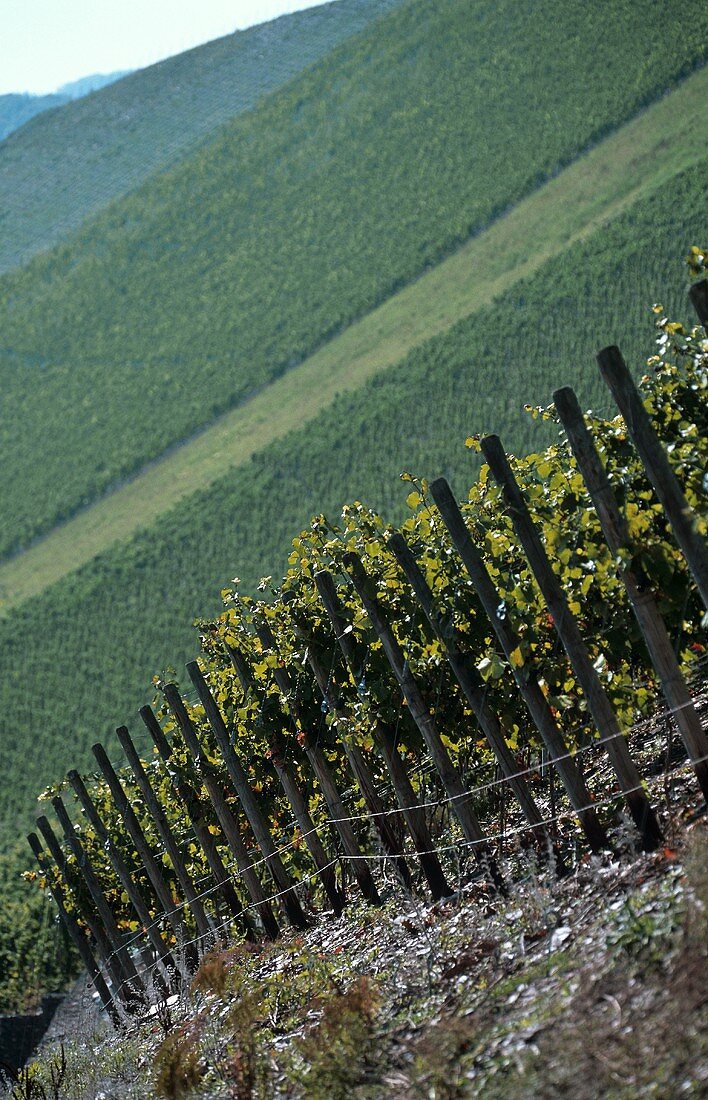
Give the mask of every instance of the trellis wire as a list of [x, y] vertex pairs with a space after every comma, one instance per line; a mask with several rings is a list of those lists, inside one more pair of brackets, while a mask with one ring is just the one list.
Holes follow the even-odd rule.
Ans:
[[[464, 850], [498, 839], [497, 833], [487, 833], [479, 840], [470, 841], [461, 836], [447, 844], [434, 846], [428, 854], [442, 854], [448, 852]], [[570, 809], [544, 818], [543, 823], [548, 825], [570, 819], [576, 816], [576, 810]], [[618, 791], [601, 799], [593, 800], [592, 806], [607, 806], [618, 800], [622, 793]], [[368, 859], [378, 862], [390, 862], [390, 856], [382, 853], [375, 853], [346, 858]], [[506, 838], [522, 835], [529, 832], [528, 824], [512, 827], [505, 831]], [[178, 946], [183, 950], [189, 947], [204, 944], [206, 937], [196, 936]], [[212, 937], [218, 932], [233, 928], [233, 920], [227, 920], [213, 930]], [[688, 762], [674, 769], [670, 774], [674, 776], [690, 770], [692, 764]], [[311, 881], [319, 875], [316, 870], [303, 877], [298, 884]], [[277, 891], [268, 896], [268, 901], [277, 901], [286, 891]], [[338, 856], [331, 860], [329, 867], [335, 867], [343, 857]], [[250, 903], [244, 909], [256, 909], [255, 903]], [[451, 800], [446, 797], [434, 805], [442, 804]], [[514, 880], [515, 886], [526, 880], [522, 878]], [[210, 937], [205, 941], [212, 945], [214, 940]], [[114, 1000], [119, 996], [118, 991], [114, 991]], [[280, 851], [285, 852], [288, 846], [284, 846]], [[332, 820], [321, 824], [334, 824]], [[503, 782], [509, 782], [505, 777]], [[708, 753], [704, 759], [708, 760]]]

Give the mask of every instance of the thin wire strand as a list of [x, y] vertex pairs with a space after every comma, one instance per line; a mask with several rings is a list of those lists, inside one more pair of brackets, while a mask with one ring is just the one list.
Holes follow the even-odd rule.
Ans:
[[[498, 833], [489, 833], [475, 840], [460, 838], [448, 844], [436, 846], [418, 854], [423, 855], [441, 854], [451, 851], [470, 850], [498, 839]], [[588, 809], [610, 805], [620, 796], [618, 791], [604, 798], [590, 802], [578, 810], [569, 809], [543, 819], [541, 824], [546, 825], [574, 817]], [[694, 764], [701, 763], [708, 759], [708, 754], [697, 760], [680, 766], [672, 771], [673, 776], [690, 770]], [[233, 917], [214, 928], [208, 938], [209, 942], [219, 933], [233, 926]], [[347, 859], [357, 859], [383, 862], [391, 858], [385, 855], [362, 855], [356, 856], [348, 856]], [[528, 825], [522, 825], [505, 830], [505, 839], [528, 832]], [[180, 945], [182, 950], [204, 942], [207, 937], [197, 936]], [[278, 891], [270, 895], [267, 900], [271, 902], [290, 892], [291, 888]], [[114, 1002], [120, 995], [122, 988], [130, 983], [126, 979], [111, 995]], [[320, 871], [313, 871], [302, 879], [298, 885], [319, 876]], [[321, 870], [327, 870], [339, 863], [339, 858], [335, 858]], [[623, 793], [634, 793], [644, 789], [643, 783]], [[257, 908], [259, 903], [252, 903], [244, 908], [244, 913]]]
[[[596, 799], [577, 809], [570, 808], [541, 820], [538, 825], [548, 825], [569, 819], [574, 819], [587, 810], [612, 804], [627, 795], [645, 789], [642, 783], [630, 789], [614, 791], [604, 799]], [[458, 839], [449, 845], [438, 846], [425, 851], [415, 851], [418, 856], [438, 854], [454, 850], [471, 849], [499, 839], [499, 832], [491, 832], [473, 841]], [[463, 798], [470, 798], [492, 787], [508, 784], [511, 777], [501, 777], [455, 796], [447, 796], [417, 805], [432, 808], [452, 803]], [[337, 856], [320, 870], [315, 870], [301, 878], [295, 886], [311, 881], [341, 861], [368, 860], [381, 863], [390, 861], [391, 855], [373, 853], [354, 856]], [[317, 832], [340, 821], [360, 820], [379, 816], [365, 811], [355, 818], [326, 818], [310, 832]], [[250, 903], [243, 907], [243, 914], [256, 910], [265, 903], [275, 901], [290, 890], [286, 889], [271, 894], [263, 901]], [[603, 739], [599, 739], [582, 746], [575, 755], [589, 750], [616, 737], [627, 735], [627, 731]], [[674, 769], [673, 774], [691, 769], [708, 759], [708, 754]], [[278, 849], [278, 854], [282, 854], [301, 844], [305, 834], [300, 835]], [[528, 823], [505, 830], [505, 839], [529, 831]], [[219, 890], [222, 884], [215, 884], [197, 896], [201, 900]], [[136, 933], [121, 946], [128, 947], [146, 933], [147, 928]], [[213, 930], [210, 936], [226, 927], [234, 925], [232, 916]], [[562, 756], [547, 759], [546, 764], [552, 764], [574, 754], [569, 753]], [[184, 948], [203, 941], [204, 937], [199, 936], [183, 944]], [[653, 720], [646, 719], [632, 727], [632, 731], [638, 730]], [[189, 906], [186, 901], [175, 907], [175, 913]], [[528, 774], [538, 771], [536, 766], [516, 774]], [[675, 713], [682, 708], [666, 708], [663, 714]], [[264, 857], [251, 864], [254, 868], [266, 862]], [[405, 808], [397, 807], [393, 810], [384, 812], [404, 812]], [[163, 918], [156, 918], [151, 927], [159, 925]], [[242, 877], [237, 870], [234, 878]], [[106, 961], [113, 957], [113, 952]]]
[[[395, 806], [390, 809], [376, 813], [366, 811], [361, 814], [342, 817], [325, 817], [305, 834], [299, 831], [296, 836], [276, 849], [276, 854], [281, 855], [301, 845], [308, 836], [340, 823], [358, 821], [363, 819], [404, 813], [417, 809], [432, 809], [474, 797], [489, 790], [506, 785], [515, 778], [538, 773], [538, 765], [516, 771], [513, 777], [501, 776], [454, 796], [442, 795], [438, 798], [416, 803], [406, 807]], [[693, 701], [676, 708], [665, 707], [650, 719], [645, 719], [624, 731], [591, 741], [577, 750], [546, 759], [545, 766], [552, 765], [589, 751], [620, 737], [626, 737], [648, 725], [688, 707], [694, 705]], [[194, 900], [198, 901], [211, 896], [222, 888], [223, 883], [215, 883], [197, 895]], [[147, 929], [160, 925], [167, 912], [126, 941], [128, 945], [141, 937]], [[242, 879], [242, 874], [233, 861], [226, 863], [226, 869], [234, 873], [232, 879]], [[337, 856], [335, 863], [342, 859], [366, 858], [390, 860], [392, 856]], [[568, 811], [570, 816], [576, 816], [588, 809], [603, 803], [594, 802], [589, 805]], [[618, 790], [613, 793], [612, 801], [643, 788], [633, 788], [626, 790]], [[251, 863], [250, 868], [255, 869], [267, 863], [269, 857], [263, 856]], [[189, 906], [189, 902], [184, 901], [168, 912], [179, 913]], [[703, 757], [688, 762], [687, 766], [693, 767], [707, 759]], [[529, 829], [529, 825], [522, 827], [522, 831]], [[246, 905], [244, 911], [251, 907]]]

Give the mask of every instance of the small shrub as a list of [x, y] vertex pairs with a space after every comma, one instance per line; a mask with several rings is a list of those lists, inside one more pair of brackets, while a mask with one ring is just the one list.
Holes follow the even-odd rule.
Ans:
[[299, 1076], [308, 1100], [347, 1100], [357, 1086], [364, 1083], [376, 1064], [375, 1028], [379, 998], [369, 978], [362, 976], [355, 980], [345, 993], [335, 986], [329, 995], [320, 999], [321, 1017], [317, 1025], [295, 1044], [295, 1049], [305, 1064]]
[[167, 1100], [185, 1100], [199, 1084], [203, 1075], [199, 1056], [198, 1039], [193, 1030], [181, 1030], [168, 1036], [158, 1050], [155, 1061], [155, 1078], [154, 1085], [157, 1095]]

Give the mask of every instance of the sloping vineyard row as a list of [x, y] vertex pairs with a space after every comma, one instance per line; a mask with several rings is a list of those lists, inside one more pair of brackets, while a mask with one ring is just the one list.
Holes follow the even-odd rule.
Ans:
[[[158, 751], [151, 763], [140, 763], [125, 727], [118, 734], [132, 766], [116, 775], [100, 745], [94, 749], [103, 778], [69, 777], [85, 811], [74, 828], [57, 787], [49, 791], [70, 846], [40, 856], [40, 885], [49, 886], [92, 935], [115, 989], [132, 978], [123, 940], [127, 935], [164, 961], [184, 942], [209, 935], [228, 912], [246, 935], [277, 934], [281, 920], [302, 926], [311, 903], [342, 909], [347, 875], [371, 903], [381, 896], [366, 855], [378, 850], [408, 889], [426, 885], [435, 898], [450, 891], [451, 860], [438, 849], [444, 836], [460, 844], [457, 861], [473, 856], [494, 889], [504, 889], [496, 845], [509, 794], [521, 817], [524, 843], [552, 853], [561, 867], [578, 841], [577, 823], [593, 849], [608, 843], [624, 798], [648, 848], [659, 842], [660, 828], [640, 783], [629, 786], [634, 765], [624, 738], [598, 727], [597, 693], [604, 698], [619, 729], [628, 730], [654, 706], [662, 684], [626, 598], [628, 574], [652, 595], [682, 669], [687, 672], [706, 651], [706, 617], [700, 592], [622, 417], [585, 416], [626, 528], [619, 545], [609, 546], [578, 462], [564, 432], [546, 451], [509, 462], [552, 567], [551, 585], [561, 582], [565, 613], [581, 634], [595, 686], [567, 645], [567, 636], [519, 542], [518, 515], [501, 480], [492, 442], [471, 436], [467, 444], [491, 457], [460, 509], [464, 524], [455, 532], [457, 506], [445, 486], [408, 474], [410, 516], [397, 533], [360, 501], [347, 506], [336, 523], [321, 514], [294, 540], [287, 573], [278, 586], [265, 576], [255, 597], [240, 594], [237, 580], [223, 592], [224, 610], [216, 620], [199, 622], [202, 656], [187, 667], [197, 696], [178, 687], [173, 669], [155, 678], [156, 706], [140, 711]], [[705, 544], [708, 352], [704, 329], [670, 322], [657, 305], [658, 348], [642, 381], [643, 402], [693, 514], [698, 542]], [[608, 792], [586, 773], [584, 753], [593, 746], [610, 760], [616, 781]], [[544, 824], [549, 798], [566, 804], [565, 826], [549, 832]], [[563, 789], [548, 788], [542, 763], [553, 759]], [[691, 758], [701, 783], [701, 729]], [[552, 405], [529, 413], [560, 422]], [[691, 251], [694, 271], [703, 271], [703, 253]], [[472, 546], [485, 575], [475, 580]], [[52, 848], [52, 826], [43, 818], [45, 841]], [[101, 897], [108, 906], [101, 928]]]

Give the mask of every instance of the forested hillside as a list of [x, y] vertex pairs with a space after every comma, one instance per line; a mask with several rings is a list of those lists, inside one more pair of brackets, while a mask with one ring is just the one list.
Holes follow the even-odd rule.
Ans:
[[197, 153], [123, 200], [60, 247], [0, 281], [0, 382], [15, 414], [0, 425], [0, 442], [8, 458], [2, 492], [2, 553], [10, 553], [299, 361], [321, 343], [449, 251], [702, 61], [707, 17], [694, 0], [675, 0], [657, 37], [649, 1], [593, 5], [547, 0], [540, 4], [460, 0], [430, 3], [405, 3], [375, 28], [345, 43], [258, 108], [227, 126]]
[[674, 316], [686, 316], [685, 289], [679, 259], [703, 229], [705, 162], [668, 182], [584, 243], [550, 262], [481, 315], [473, 314], [444, 336], [429, 342], [358, 392], [341, 398], [312, 424], [258, 454], [250, 464], [178, 507], [154, 528], [101, 557], [0, 623], [0, 703], [7, 740], [1, 810], [6, 830], [23, 826], [37, 789], [69, 765], [87, 762], [90, 743], [132, 714], [149, 693], [150, 677], [164, 665], [185, 660], [195, 649], [190, 620], [217, 607], [219, 590], [237, 573], [249, 589], [262, 574], [281, 572], [290, 540], [315, 512], [336, 513], [346, 499], [363, 498], [392, 519], [403, 514], [406, 488], [397, 484], [397, 474], [407, 469], [423, 476], [447, 475], [461, 494], [473, 478], [476, 464], [462, 442], [471, 432], [496, 431], [510, 450], [534, 450], [546, 439], [547, 426], [531, 421], [521, 408], [525, 402], [546, 402], [553, 387], [571, 382], [584, 405], [605, 408], [608, 403], [593, 360], [597, 348], [618, 340], [637, 371], [652, 352], [652, 320], [646, 304], [660, 299]]
[[[0, 240], [0, 273], [17, 266], [66, 236], [113, 201], [139, 186], [148, 176], [177, 161], [225, 123], [246, 110], [369, 23], [399, 4], [402, 0], [338, 0], [229, 35], [136, 72], [116, 86], [70, 106], [62, 114], [39, 118], [0, 148], [0, 208], [3, 218]], [[63, 101], [72, 99], [88, 85], [79, 80], [59, 90]]]

